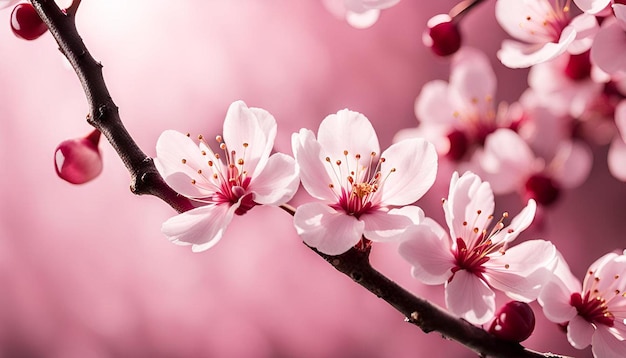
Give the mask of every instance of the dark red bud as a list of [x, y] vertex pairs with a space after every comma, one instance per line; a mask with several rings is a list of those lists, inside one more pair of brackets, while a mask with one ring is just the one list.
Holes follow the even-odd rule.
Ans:
[[537, 203], [544, 206], [548, 206], [554, 203], [558, 198], [560, 194], [560, 190], [558, 187], [556, 182], [546, 175], [540, 174], [534, 174], [529, 178], [525, 184], [525, 196], [527, 200], [531, 198], [537, 201]]
[[518, 301], [511, 301], [500, 308], [496, 314], [495, 320], [492, 323], [488, 332], [501, 339], [516, 342], [521, 342], [525, 340], [531, 335], [534, 330], [535, 324], [535, 317], [532, 308], [526, 303]]
[[55, 151], [54, 162], [57, 174], [61, 178], [73, 184], [83, 184], [95, 178], [101, 173], [103, 166], [101, 155], [98, 146], [100, 135], [99, 130], [95, 130], [86, 137], [67, 140], [60, 143]]
[[439, 56], [448, 56], [458, 51], [461, 46], [462, 42], [461, 34], [456, 23], [454, 23], [448, 15], [439, 14], [435, 16], [428, 21], [428, 28], [423, 35], [423, 41], [426, 47], [430, 47], [435, 54]]
[[18, 37], [27, 40], [33, 40], [44, 34], [47, 30], [47, 26], [41, 19], [34, 8], [30, 3], [21, 3], [15, 6], [11, 14], [11, 18], [10, 22], [13, 33]]

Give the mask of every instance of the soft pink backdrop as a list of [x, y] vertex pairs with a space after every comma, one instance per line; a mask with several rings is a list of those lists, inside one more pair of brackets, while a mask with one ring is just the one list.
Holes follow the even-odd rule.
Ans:
[[[160, 232], [160, 224], [175, 212], [153, 197], [135, 197], [128, 191], [129, 175], [109, 145], [101, 142], [105, 168], [99, 179], [80, 187], [59, 180], [53, 168], [53, 151], [60, 141], [88, 133], [86, 100], [78, 81], [60, 55], [50, 33], [31, 43], [14, 38], [8, 27], [10, 9], [0, 11], [0, 23], [6, 24], [0, 34], [0, 161], [4, 163], [0, 183], [0, 356], [14, 357], [292, 357], [475, 357], [471, 351], [434, 333], [427, 335], [405, 322], [399, 313], [337, 272], [299, 242], [288, 215], [276, 208], [256, 208], [233, 223], [223, 241], [212, 250], [198, 254], [169, 243]], [[448, 62], [432, 55], [421, 43], [421, 33], [429, 16], [448, 10], [454, 1], [424, 2], [406, 0], [385, 12], [371, 30], [355, 30], [326, 11], [320, 1], [267, 0], [203, 1], [120, 0], [84, 1], [78, 12], [78, 27], [93, 55], [103, 63], [106, 80], [127, 127], [148, 155], [153, 155], [157, 137], [165, 128], [211, 136], [219, 133], [228, 104], [237, 99], [272, 112], [280, 124], [276, 149], [290, 153], [289, 135], [304, 126], [315, 130], [323, 117], [345, 107], [365, 113], [377, 128], [383, 149], [398, 129], [417, 125], [412, 105], [424, 82], [448, 77]], [[546, 213], [544, 227], [522, 235], [522, 239], [542, 237], [554, 241], [579, 276], [599, 255], [624, 246], [626, 186], [609, 177], [605, 167], [606, 148], [599, 148], [592, 177], [580, 190], [566, 193], [554, 210]], [[481, 48], [492, 57], [499, 76], [499, 99], [514, 100], [524, 88], [526, 72], [506, 70], [493, 57], [503, 35], [493, 19], [493, 4], [489, 1], [463, 22], [466, 43]], [[443, 287], [428, 288], [410, 277], [409, 269], [392, 244], [374, 246], [373, 264], [408, 289], [443, 305]], [[535, 303], [538, 322], [536, 334], [525, 343], [529, 348], [584, 357], [591, 353], [572, 349], [556, 326], [546, 322]], [[435, 188], [420, 202], [430, 216], [441, 218], [440, 199], [447, 190], [450, 168], [443, 168]], [[512, 195], [498, 202], [497, 211], [517, 212], [522, 204]]]

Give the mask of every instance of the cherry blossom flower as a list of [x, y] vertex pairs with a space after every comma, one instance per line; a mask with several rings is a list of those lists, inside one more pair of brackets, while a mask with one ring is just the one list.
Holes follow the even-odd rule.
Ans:
[[488, 58], [484, 53], [474, 48], [464, 47], [453, 56], [449, 84], [441, 80], [435, 80], [425, 84], [415, 103], [415, 113], [420, 122], [419, 128], [413, 129], [404, 129], [397, 134], [396, 140], [413, 137], [423, 137], [435, 144], [439, 154], [454, 160], [460, 160], [471, 155], [475, 148], [482, 145], [487, 135], [498, 128], [515, 126], [515, 118], [507, 105], [503, 104], [496, 108], [494, 101], [497, 80]]
[[235, 215], [242, 215], [257, 205], [281, 205], [290, 200], [295, 193], [299, 183], [296, 165], [293, 157], [280, 153], [271, 154], [277, 129], [276, 121], [271, 114], [261, 108], [248, 108], [242, 100], [231, 104], [227, 112], [223, 128], [224, 136], [216, 136], [216, 142], [223, 154], [213, 151], [203, 137], [199, 135], [199, 145], [188, 136], [173, 130], [164, 131], [157, 141], [155, 164], [158, 170], [168, 184], [179, 193], [202, 205], [171, 218], [162, 225], [162, 232], [175, 244], [191, 245], [194, 252], [206, 250], [216, 244], [222, 237], [225, 230]]
[[598, 25], [594, 16], [584, 13], [572, 19], [569, 13], [569, 1], [562, 5], [561, 0], [497, 0], [495, 9], [496, 17], [498, 22], [509, 35], [524, 42], [512, 40], [504, 40], [497, 56], [504, 65], [511, 68], [523, 68], [551, 60], [566, 51], [575, 54], [581, 53], [589, 49], [593, 41], [593, 37], [597, 31]]
[[412, 265], [412, 276], [424, 283], [431, 285], [445, 284], [445, 300], [447, 308], [453, 313], [475, 324], [484, 324], [493, 318], [496, 306], [494, 289], [502, 291], [515, 300], [529, 302], [537, 298], [542, 284], [547, 280], [555, 262], [555, 248], [551, 243], [543, 240], [530, 240], [509, 249], [509, 244], [533, 222], [537, 205], [533, 199], [506, 228], [503, 222], [508, 216], [507, 212], [491, 229], [487, 229], [493, 219], [494, 195], [488, 182], [484, 182], [475, 174], [467, 172], [460, 177], [456, 171], [451, 180], [448, 199], [444, 201], [443, 206], [449, 234], [436, 222], [426, 217], [422, 224], [414, 226], [405, 236], [410, 237], [399, 245], [399, 254]]
[[380, 10], [392, 7], [393, 6], [400, 2], [400, 0], [323, 0], [323, 3], [329, 12], [339, 18], [344, 18], [352, 26], [356, 28], [362, 29], [370, 27], [376, 23], [380, 15]]
[[[484, 149], [478, 152], [473, 159], [481, 168], [481, 175], [491, 183], [494, 191], [498, 194], [505, 194], [517, 191], [525, 198], [531, 198], [546, 206], [554, 203], [559, 196], [561, 188], [574, 188], [582, 184], [590, 173], [592, 162], [592, 154], [588, 146], [580, 141], [568, 140], [557, 142], [554, 146], [554, 152], [548, 158], [538, 157], [520, 135], [508, 129], [499, 129], [486, 138]], [[549, 136], [542, 137], [544, 141], [553, 139]]]
[[591, 57], [593, 62], [602, 70], [610, 74], [626, 71], [626, 5], [615, 3], [612, 6], [614, 16], [607, 17], [603, 23], [594, 40], [591, 50]]
[[563, 54], [551, 61], [534, 65], [530, 70], [528, 76], [528, 85], [534, 92], [541, 105], [549, 108], [558, 115], [570, 115], [578, 118], [602, 92], [603, 85], [595, 74], [597, 70], [590, 61], [590, 50], [577, 55]]
[[567, 326], [567, 338], [571, 345], [581, 350], [591, 344], [594, 357], [599, 358], [617, 358], [626, 356], [626, 254], [609, 253], [596, 260], [589, 268], [582, 284], [571, 272], [567, 264], [559, 253], [558, 258], [558, 264], [552, 280], [545, 284], [537, 300], [543, 308], [544, 315], [551, 321]]
[[608, 7], [611, 2], [611, 0], [574, 0], [574, 2], [583, 12], [591, 14], [597, 14]]
[[323, 201], [307, 203], [298, 207], [294, 217], [294, 223], [298, 233], [307, 245], [314, 247], [325, 254], [334, 255], [342, 254], [360, 242], [362, 237], [375, 242], [383, 242], [397, 240], [407, 227], [419, 221], [424, 215], [416, 206], [394, 207], [412, 204], [424, 195], [434, 182], [437, 169], [437, 156], [433, 145], [422, 139], [410, 139], [394, 144], [380, 155], [378, 138], [369, 120], [363, 114], [345, 109], [326, 117], [319, 126], [317, 140], [312, 130], [304, 129], [292, 135], [292, 146], [295, 158], [300, 168], [302, 184], [310, 195]]

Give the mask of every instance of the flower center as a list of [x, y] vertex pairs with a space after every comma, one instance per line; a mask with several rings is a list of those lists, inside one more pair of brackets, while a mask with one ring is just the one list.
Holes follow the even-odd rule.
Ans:
[[[486, 228], [494, 217], [490, 214], [485, 223], [485, 229], [481, 229], [464, 221], [462, 226], [468, 230], [458, 234], [461, 236], [456, 238], [456, 248], [453, 252], [455, 261], [455, 265], [452, 269], [453, 274], [448, 281], [452, 281], [456, 272], [464, 270], [482, 278], [482, 273], [485, 271], [484, 264], [490, 260], [490, 255], [496, 252], [500, 252], [503, 256], [506, 249], [504, 242], [493, 242], [492, 237], [500, 231], [504, 227], [503, 220], [508, 217], [508, 213], [505, 212], [499, 221], [495, 224], [489, 233]], [[477, 209], [475, 223], [483, 212]], [[509, 265], [504, 265], [507, 270]]]
[[[352, 215], [358, 218], [363, 214], [371, 210], [379, 207], [379, 201], [377, 197], [377, 193], [384, 183], [385, 179], [397, 169], [393, 168], [384, 177], [380, 170], [381, 164], [385, 162], [384, 157], [376, 161], [377, 154], [374, 152], [370, 152], [370, 157], [366, 164], [362, 162], [362, 156], [358, 153], [351, 158], [348, 151], [344, 150], [344, 156], [343, 160], [335, 160], [333, 166], [333, 160], [329, 157], [324, 158], [331, 166], [341, 188], [335, 188], [334, 184], [329, 184], [329, 188], [335, 192], [337, 196], [337, 203], [330, 206], [336, 209], [341, 209], [349, 215]], [[355, 167], [352, 169], [350, 164]]]
[[[208, 160], [204, 164], [203, 168], [193, 168], [199, 175], [191, 180], [192, 184], [204, 190], [214, 193], [206, 198], [195, 198], [195, 200], [209, 204], [227, 204], [232, 205], [240, 201], [240, 205], [234, 213], [241, 216], [257, 204], [254, 201], [253, 194], [246, 192], [251, 180], [248, 172], [245, 167], [245, 159], [248, 143], [242, 143], [243, 151], [240, 155], [234, 150], [230, 150], [220, 135], [216, 136], [216, 141], [223, 154], [213, 152], [205, 141], [202, 135], [198, 135], [198, 140], [200, 141], [199, 148], [203, 156], [207, 156]], [[191, 165], [186, 159], [182, 159], [183, 164]]]
[[588, 290], [583, 298], [580, 293], [572, 293], [570, 300], [570, 304], [577, 309], [578, 315], [582, 317], [590, 323], [598, 324], [602, 324], [606, 326], [612, 327], [614, 324], [615, 317], [608, 309], [606, 301], [600, 296], [591, 296], [591, 294]]
[[[586, 291], [583, 297], [580, 293], [573, 293], [570, 298], [570, 304], [577, 309], [578, 315], [594, 325], [602, 324], [609, 327], [613, 327], [616, 317], [615, 312], [622, 316], [618, 318], [620, 321], [624, 318], [621, 310], [615, 311], [611, 309], [611, 305], [614, 308], [621, 307], [626, 296], [626, 292], [624, 292], [624, 283], [619, 274], [607, 277], [594, 276], [596, 272], [590, 271], [588, 273], [589, 277], [585, 281], [583, 291]], [[606, 279], [613, 280], [607, 285], [601, 288], [599, 285], [601, 281]], [[621, 301], [615, 304], [615, 300]]]

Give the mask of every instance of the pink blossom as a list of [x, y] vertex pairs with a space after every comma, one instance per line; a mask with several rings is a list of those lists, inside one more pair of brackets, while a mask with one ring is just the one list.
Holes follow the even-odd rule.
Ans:
[[434, 184], [437, 168], [437, 158], [434, 146], [423, 139], [410, 139], [396, 143], [380, 154], [378, 138], [369, 120], [363, 114], [345, 109], [326, 117], [319, 126], [317, 140], [312, 130], [304, 129], [292, 135], [292, 148], [300, 170], [302, 184], [309, 194], [323, 201], [307, 203], [298, 207], [294, 218], [295, 228], [306, 244], [330, 255], [336, 255], [346, 252], [360, 241], [362, 237], [375, 242], [384, 242], [398, 239], [408, 226], [420, 220], [423, 214], [419, 208], [412, 206], [393, 208], [410, 204], [418, 200]]
[[574, 54], [582, 53], [590, 48], [593, 40], [593, 36], [597, 31], [598, 25], [594, 16], [584, 13], [572, 19], [569, 13], [569, 1], [563, 5], [560, 0], [497, 0], [495, 9], [497, 21], [508, 34], [517, 39], [523, 41], [507, 40], [503, 41], [502, 47], [497, 56], [505, 66], [512, 68], [522, 68], [548, 61], [567, 51]]
[[558, 255], [558, 264], [552, 280], [545, 284], [538, 298], [545, 315], [550, 321], [567, 325], [567, 338], [571, 345], [581, 350], [591, 344], [594, 357], [599, 358], [617, 358], [626, 356], [626, 258], [624, 254], [609, 253], [596, 260], [588, 269], [581, 288], [580, 281], [572, 274], [562, 256]]
[[198, 145], [188, 136], [173, 130], [165, 131], [157, 140], [155, 165], [169, 186], [181, 194], [203, 205], [173, 217], [163, 224], [162, 231], [172, 242], [185, 245], [191, 244], [194, 252], [206, 250], [216, 244], [222, 237], [225, 230], [235, 215], [242, 215], [257, 205], [280, 205], [289, 201], [296, 192], [299, 182], [294, 158], [281, 153], [271, 154], [277, 129], [276, 121], [271, 114], [261, 108], [248, 108], [242, 100], [230, 104], [224, 123], [224, 137], [217, 136], [216, 141], [223, 154], [213, 151], [200, 135]]
[[[497, 194], [505, 194], [518, 191], [522, 196], [535, 199], [542, 205], [552, 204], [558, 197], [561, 188], [573, 188], [581, 185], [590, 173], [592, 162], [592, 154], [588, 146], [580, 141], [564, 140], [553, 146], [554, 152], [547, 158], [537, 156], [525, 141], [516, 133], [508, 129], [499, 129], [487, 137], [484, 148], [473, 158], [480, 167], [484, 178], [489, 181]], [[548, 135], [543, 137], [543, 140], [555, 140]]]
[[530, 70], [528, 76], [529, 87], [535, 92], [536, 98], [542, 106], [548, 107], [557, 114], [567, 114], [578, 118], [602, 92], [603, 85], [591, 74], [598, 70], [592, 66], [589, 50], [578, 55], [562, 54], [551, 61], [534, 65]]
[[393, 6], [400, 2], [400, 0], [322, 0], [325, 7], [334, 15], [339, 18], [344, 18], [353, 27], [362, 29], [370, 27], [377, 22], [380, 15], [380, 10], [388, 8]]
[[593, 46], [591, 48], [591, 57], [593, 62], [601, 69], [609, 74], [613, 74], [622, 71], [626, 71], [626, 5], [617, 3], [612, 5], [614, 15], [604, 21], [594, 40]]
[[435, 144], [438, 153], [454, 160], [459, 160], [467, 156], [478, 146], [482, 145], [487, 135], [498, 128], [512, 126], [514, 121], [510, 114], [507, 106], [503, 104], [497, 108], [494, 102], [497, 80], [488, 58], [484, 53], [474, 48], [464, 47], [453, 56], [449, 84], [441, 80], [436, 80], [426, 83], [415, 102], [415, 113], [421, 125], [416, 129], [409, 129], [401, 131], [396, 138], [401, 139], [411, 137], [423, 137]]
[[574, 0], [574, 2], [583, 12], [596, 15], [609, 6], [612, 0]]
[[491, 229], [487, 229], [493, 219], [494, 195], [488, 182], [484, 182], [475, 174], [467, 172], [460, 177], [455, 171], [451, 180], [448, 199], [444, 201], [443, 206], [449, 234], [433, 220], [424, 219], [423, 224], [414, 226], [407, 234], [410, 238], [400, 244], [399, 254], [412, 265], [412, 275], [423, 283], [432, 285], [445, 284], [445, 300], [447, 309], [474, 324], [484, 324], [494, 317], [495, 309], [495, 289], [505, 292], [511, 298], [526, 302], [536, 299], [542, 284], [549, 278], [555, 255], [555, 248], [551, 243], [543, 240], [531, 240], [509, 249], [509, 244], [532, 223], [535, 215], [536, 203], [531, 199], [526, 206], [506, 228], [503, 222], [508, 216], [507, 212]]

